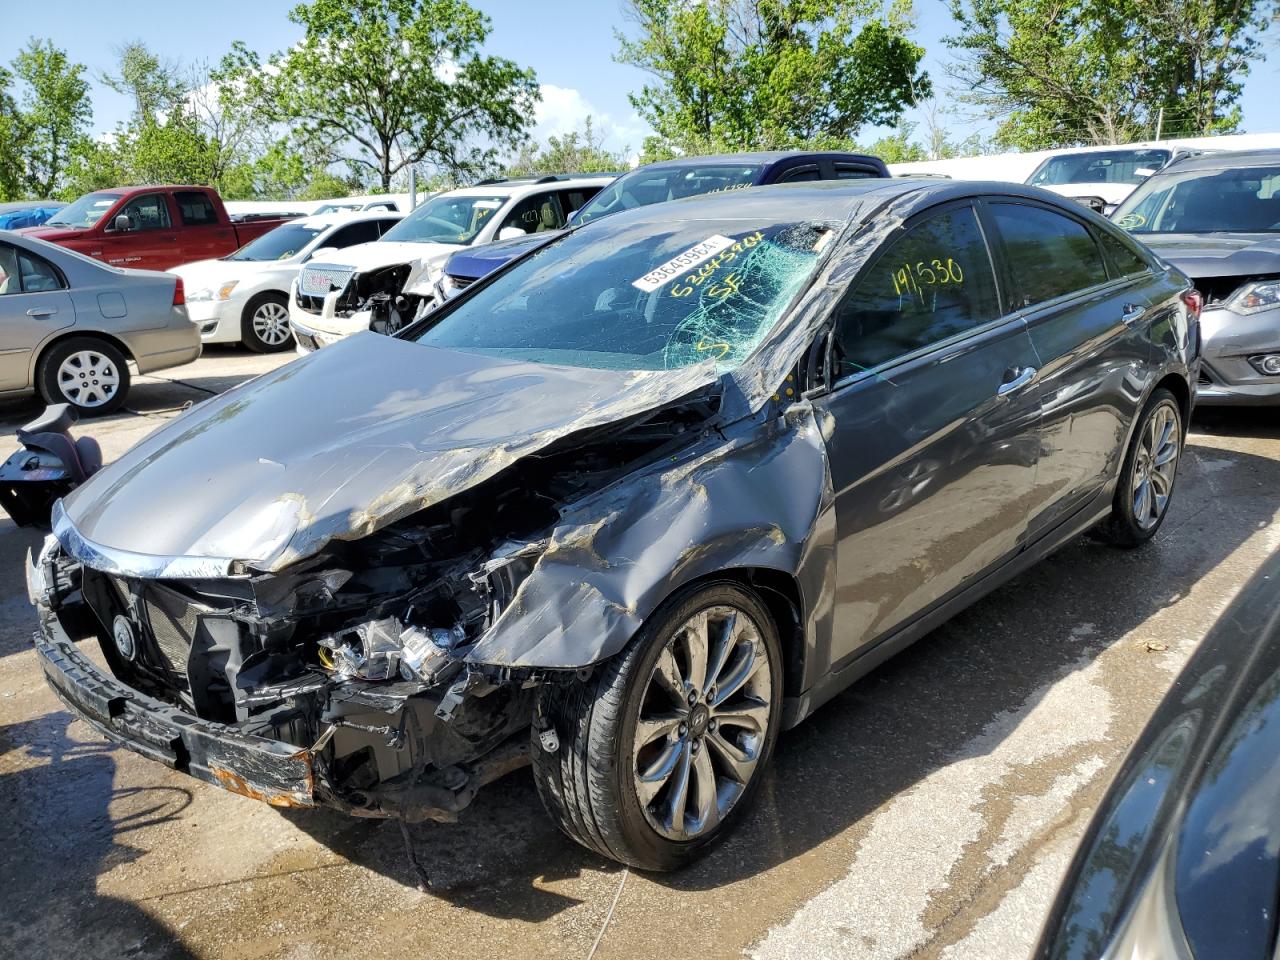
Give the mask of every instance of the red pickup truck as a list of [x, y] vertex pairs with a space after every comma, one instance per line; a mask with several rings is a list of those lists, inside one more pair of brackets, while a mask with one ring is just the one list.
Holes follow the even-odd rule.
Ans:
[[207, 187], [166, 185], [117, 188], [90, 193], [58, 211], [45, 224], [18, 232], [52, 242], [115, 266], [160, 270], [195, 261], [225, 256], [291, 218], [284, 217], [232, 222], [217, 191]]

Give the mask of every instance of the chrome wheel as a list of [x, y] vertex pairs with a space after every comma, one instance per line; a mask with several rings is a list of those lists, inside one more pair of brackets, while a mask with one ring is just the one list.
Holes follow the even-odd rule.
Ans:
[[632, 750], [633, 787], [647, 821], [662, 837], [677, 841], [693, 840], [714, 830], [742, 795], [755, 772], [766, 743], [772, 698], [772, 683], [768, 649], [750, 615], [734, 607], [717, 604], [694, 615], [675, 631], [657, 660], [641, 700]]
[[264, 345], [271, 347], [279, 347], [290, 339], [289, 317], [287, 308], [279, 302], [268, 300], [260, 304], [254, 312], [251, 320], [253, 332]]
[[1133, 518], [1141, 529], [1150, 530], [1160, 521], [1167, 507], [1171, 494], [1180, 451], [1180, 431], [1177, 414], [1169, 402], [1164, 402], [1155, 407], [1143, 428], [1133, 467], [1132, 486]]
[[57, 386], [65, 398], [77, 406], [85, 408], [96, 408], [105, 405], [116, 395], [121, 383], [120, 372], [112, 358], [96, 350], [81, 350], [66, 357], [57, 369]]

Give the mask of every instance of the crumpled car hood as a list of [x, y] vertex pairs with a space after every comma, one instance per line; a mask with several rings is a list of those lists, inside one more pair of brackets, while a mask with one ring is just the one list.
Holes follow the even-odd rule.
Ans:
[[1280, 272], [1280, 236], [1273, 234], [1139, 234], [1134, 235], [1160, 257], [1192, 278], [1245, 276]]
[[298, 360], [206, 402], [157, 431], [63, 500], [63, 509], [77, 536], [97, 547], [141, 557], [200, 558], [202, 576], [224, 575], [239, 560], [258, 570], [275, 571], [319, 551], [331, 539], [357, 539], [485, 480], [511, 463], [569, 435], [636, 415], [684, 397], [718, 379], [712, 362], [673, 371], [607, 371], [510, 361], [449, 351], [364, 332]]

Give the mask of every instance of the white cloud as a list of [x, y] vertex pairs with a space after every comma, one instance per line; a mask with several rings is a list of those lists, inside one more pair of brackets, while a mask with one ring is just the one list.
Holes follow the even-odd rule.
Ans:
[[544, 143], [550, 135], [560, 136], [581, 129], [587, 117], [591, 116], [595, 130], [603, 135], [605, 148], [614, 151], [630, 148], [632, 154], [640, 148], [645, 137], [652, 131], [635, 112], [621, 122], [608, 113], [595, 107], [579, 90], [550, 84], [540, 84], [542, 98], [535, 109], [534, 124], [531, 136], [540, 143]]

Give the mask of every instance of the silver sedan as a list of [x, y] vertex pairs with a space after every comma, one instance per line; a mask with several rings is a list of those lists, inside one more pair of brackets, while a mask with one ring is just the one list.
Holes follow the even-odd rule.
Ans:
[[188, 317], [182, 281], [172, 274], [112, 267], [44, 241], [0, 229], [0, 397], [38, 393], [49, 403], [69, 403], [83, 414], [107, 414], [123, 404], [130, 384], [130, 363], [140, 374], [191, 362], [202, 350], [198, 330]]

